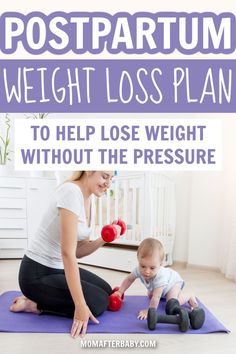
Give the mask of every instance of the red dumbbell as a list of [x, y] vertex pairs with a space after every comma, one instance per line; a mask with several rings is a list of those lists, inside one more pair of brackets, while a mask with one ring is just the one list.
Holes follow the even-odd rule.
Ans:
[[[111, 242], [115, 240], [117, 236], [117, 230], [114, 225], [115, 224], [109, 224], [111, 225], [106, 225], [102, 228], [101, 233], [101, 235], [104, 241], [107, 242]], [[115, 223], [121, 227], [121, 235], [123, 235], [124, 234], [126, 230], [126, 226], [125, 222], [120, 219], [117, 219], [119, 220]]]
[[118, 311], [121, 307], [122, 303], [122, 299], [119, 296], [112, 294], [109, 297], [109, 302], [108, 309], [111, 311]]
[[109, 297], [109, 301], [108, 310], [115, 312], [116, 311], [120, 310], [122, 303], [123, 297], [124, 299], [124, 295], [123, 293], [121, 298], [120, 296], [113, 294], [120, 289], [118, 288], [120, 287], [116, 287], [112, 290], [112, 294]]

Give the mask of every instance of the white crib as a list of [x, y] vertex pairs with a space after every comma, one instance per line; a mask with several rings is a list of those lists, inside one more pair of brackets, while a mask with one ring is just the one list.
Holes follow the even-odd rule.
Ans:
[[136, 252], [138, 244], [146, 237], [154, 237], [159, 239], [164, 245], [166, 256], [166, 265], [171, 265], [175, 233], [175, 194], [174, 179], [169, 174], [148, 172], [126, 172], [115, 177], [110, 189], [102, 198], [96, 199], [96, 220], [93, 230], [92, 239], [97, 237], [100, 233], [102, 227], [107, 224], [110, 224], [112, 220], [119, 218], [123, 219], [127, 224], [127, 232], [117, 240], [108, 245], [111, 249], [103, 251], [100, 255], [97, 250], [93, 255], [86, 257], [89, 261], [82, 259], [83, 263], [92, 264], [124, 270], [130, 270], [136, 261]]

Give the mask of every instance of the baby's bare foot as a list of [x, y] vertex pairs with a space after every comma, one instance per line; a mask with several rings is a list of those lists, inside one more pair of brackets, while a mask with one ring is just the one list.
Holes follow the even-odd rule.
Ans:
[[37, 304], [34, 302], [28, 299], [24, 296], [19, 296], [21, 297], [18, 297], [13, 300], [13, 304], [10, 306], [10, 310], [13, 312], [25, 312], [40, 313], [40, 312], [37, 308]]

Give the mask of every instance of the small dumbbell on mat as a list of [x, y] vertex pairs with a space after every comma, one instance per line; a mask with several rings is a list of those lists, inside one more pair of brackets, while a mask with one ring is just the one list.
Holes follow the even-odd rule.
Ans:
[[[117, 230], [113, 223], [108, 225], [106, 225], [102, 228], [101, 233], [102, 239], [106, 242], [110, 242], [114, 241], [117, 237]], [[126, 226], [125, 222], [120, 219], [119, 218], [116, 224], [120, 226], [121, 228], [121, 235], [123, 235], [124, 234], [126, 230]]]
[[[198, 307], [192, 310], [187, 310], [189, 316], [190, 322], [191, 327], [196, 330], [201, 328], [203, 325], [205, 321], [205, 311], [201, 308]], [[175, 314], [178, 309], [181, 308], [178, 300], [173, 298], [173, 299], [168, 300], [168, 301], [165, 308], [166, 314], [171, 315]]]
[[194, 310], [188, 311], [190, 320], [191, 327], [196, 330], [201, 328], [203, 325], [205, 321], [205, 311], [201, 308], [195, 308]]
[[189, 328], [190, 323], [189, 322], [189, 318], [188, 314], [186, 310], [181, 308], [178, 310], [178, 314], [174, 315], [159, 315], [156, 310], [156, 308], [149, 308], [148, 312], [147, 321], [148, 328], [151, 330], [155, 330], [157, 322], [158, 323], [175, 324], [179, 325], [179, 330], [182, 332], [186, 332]]
[[110, 294], [109, 299], [108, 310], [116, 312], [115, 311], [121, 310], [120, 309], [122, 305], [122, 301], [124, 297], [124, 294], [122, 294], [121, 298], [120, 296], [113, 294], [120, 289], [118, 288], [120, 287], [115, 287], [112, 291], [111, 296]]

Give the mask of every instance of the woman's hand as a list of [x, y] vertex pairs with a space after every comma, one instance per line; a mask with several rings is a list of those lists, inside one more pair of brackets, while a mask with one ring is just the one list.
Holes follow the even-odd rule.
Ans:
[[71, 335], [73, 338], [77, 338], [78, 336], [83, 337], [85, 336], [89, 319], [91, 319], [94, 323], [98, 324], [99, 322], [93, 315], [87, 305], [85, 303], [85, 305], [77, 307], [75, 309], [73, 322], [71, 330]]
[[113, 226], [115, 226], [117, 233], [117, 237], [115, 238], [119, 238], [121, 235], [121, 225], [120, 227], [117, 223], [118, 220], [114, 220], [112, 223]]

